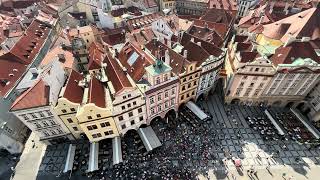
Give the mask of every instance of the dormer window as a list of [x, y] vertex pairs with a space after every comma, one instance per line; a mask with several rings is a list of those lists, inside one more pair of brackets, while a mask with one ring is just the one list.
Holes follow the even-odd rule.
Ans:
[[156, 80], [156, 84], [160, 84], [160, 77], [157, 77]]

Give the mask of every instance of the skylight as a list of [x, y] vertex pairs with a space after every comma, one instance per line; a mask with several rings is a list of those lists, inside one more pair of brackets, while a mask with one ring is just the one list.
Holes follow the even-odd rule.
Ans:
[[127, 61], [130, 66], [132, 66], [138, 58], [140, 56], [135, 52], [133, 52], [133, 53], [129, 58]]

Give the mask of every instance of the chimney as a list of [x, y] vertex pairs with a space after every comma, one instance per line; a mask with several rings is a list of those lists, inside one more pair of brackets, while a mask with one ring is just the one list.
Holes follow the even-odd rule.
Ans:
[[269, 13], [271, 14], [273, 12], [273, 8], [275, 4], [275, 1], [271, 1], [273, 2], [270, 2], [270, 8]]
[[58, 54], [59, 61], [61, 62], [65, 62], [65, 58], [64, 54]]
[[185, 50], [183, 52], [183, 57], [187, 59], [187, 56], [188, 52], [189, 51]]
[[288, 10], [290, 4], [287, 2], [285, 4], [284, 11], [286, 15], [290, 12]]
[[197, 42], [197, 45], [201, 47], [201, 42], [199, 42], [201, 41]]
[[170, 65], [170, 60], [169, 51], [167, 48], [165, 51], [165, 63], [168, 65]]
[[194, 42], [194, 38], [192, 37], [190, 41], [193, 42]]

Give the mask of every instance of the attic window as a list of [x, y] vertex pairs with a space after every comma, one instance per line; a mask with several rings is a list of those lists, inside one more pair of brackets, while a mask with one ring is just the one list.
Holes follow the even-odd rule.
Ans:
[[29, 56], [30, 55], [27, 54], [23, 55], [25, 58], [29, 58]]
[[304, 18], [300, 15], [298, 17], [300, 18]]

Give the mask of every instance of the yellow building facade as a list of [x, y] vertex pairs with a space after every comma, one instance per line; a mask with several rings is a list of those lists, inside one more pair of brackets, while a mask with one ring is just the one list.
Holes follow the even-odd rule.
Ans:
[[57, 115], [64, 123], [70, 131], [75, 138], [75, 139], [79, 139], [80, 138], [80, 134], [83, 133], [82, 129], [80, 128], [78, 120], [76, 117], [77, 111], [80, 105], [81, 104], [71, 102], [67, 99], [63, 97], [60, 97], [58, 100], [57, 104], [54, 108], [54, 110]]
[[77, 113], [76, 117], [79, 121], [79, 124], [82, 130], [86, 135], [88, 138], [90, 142], [97, 142], [104, 139], [111, 138], [118, 136], [119, 136], [118, 130], [115, 123], [114, 119], [112, 117], [112, 113], [110, 109], [108, 108], [101, 108], [92, 103], [89, 103], [84, 105], [80, 107]]
[[183, 73], [179, 75], [180, 84], [179, 93], [179, 106], [184, 103], [186, 103], [190, 100], [195, 100], [200, 77], [201, 69], [196, 67], [196, 62], [194, 62], [187, 65], [186, 66], [186, 71]]

